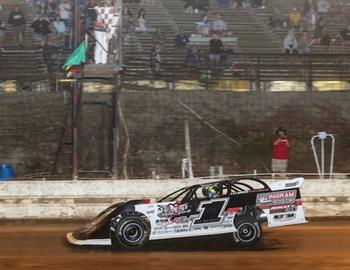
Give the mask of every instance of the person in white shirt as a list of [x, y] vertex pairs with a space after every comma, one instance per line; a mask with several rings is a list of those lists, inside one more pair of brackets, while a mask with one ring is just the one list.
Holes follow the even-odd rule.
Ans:
[[283, 43], [284, 51], [287, 54], [293, 54], [298, 53], [298, 44], [295, 36], [295, 32], [294, 29], [290, 29], [286, 37], [285, 38]]
[[327, 13], [328, 13], [329, 7], [330, 9], [330, 2], [329, 4], [328, 0], [318, 0], [317, 5], [317, 10], [320, 15], [321, 16]]
[[225, 32], [227, 30], [227, 26], [225, 22], [223, 21], [222, 17], [218, 14], [216, 19], [212, 22], [211, 30], [214, 32], [221, 33]]
[[70, 18], [70, 14], [71, 8], [70, 4], [67, 0], [63, 0], [59, 6], [58, 8], [59, 10], [59, 14], [66, 27], [68, 26], [68, 22]]

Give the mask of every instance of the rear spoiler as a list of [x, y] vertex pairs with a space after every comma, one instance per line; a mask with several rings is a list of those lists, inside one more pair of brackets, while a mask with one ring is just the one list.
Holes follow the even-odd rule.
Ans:
[[279, 190], [291, 189], [296, 188], [300, 188], [303, 184], [304, 180], [305, 179], [301, 177], [299, 178], [295, 178], [291, 180], [283, 180], [279, 181], [269, 184], [269, 186], [272, 191]]

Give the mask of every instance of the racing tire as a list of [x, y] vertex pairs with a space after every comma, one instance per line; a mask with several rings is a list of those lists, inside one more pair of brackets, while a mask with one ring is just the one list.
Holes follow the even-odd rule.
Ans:
[[262, 232], [261, 226], [255, 218], [251, 216], [242, 216], [236, 221], [235, 226], [237, 229], [237, 231], [233, 233], [234, 238], [236, 243], [237, 243], [242, 246], [251, 246], [253, 245], [261, 238]]
[[142, 248], [148, 241], [150, 232], [150, 227], [144, 218], [140, 216], [132, 215], [130, 216], [126, 216], [121, 218], [116, 227], [115, 234], [111, 238], [112, 246], [115, 248], [121, 248], [130, 250]]

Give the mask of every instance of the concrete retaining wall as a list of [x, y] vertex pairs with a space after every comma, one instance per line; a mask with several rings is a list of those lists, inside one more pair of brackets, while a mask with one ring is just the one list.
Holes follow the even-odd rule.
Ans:
[[[149, 198], [158, 199], [182, 187], [199, 183], [209, 182], [206, 180], [199, 180], [106, 180], [84, 181], [26, 181], [0, 182], [0, 218], [5, 219], [47, 219], [68, 218], [73, 219], [90, 218], [111, 204], [115, 202], [138, 198]], [[306, 180], [302, 188], [302, 194], [306, 215], [310, 217], [339, 216], [350, 216], [350, 180]]]

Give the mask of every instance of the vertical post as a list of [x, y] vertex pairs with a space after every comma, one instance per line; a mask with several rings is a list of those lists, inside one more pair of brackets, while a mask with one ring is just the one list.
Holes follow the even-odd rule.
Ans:
[[118, 158], [119, 140], [118, 119], [118, 90], [120, 86], [120, 74], [119, 74], [114, 77], [113, 83], [114, 87], [113, 86], [112, 101], [112, 152], [112, 176], [113, 180], [118, 178]]
[[123, 65], [123, 55], [122, 51], [123, 45], [123, 1], [121, 0], [116, 0], [115, 3], [115, 11], [120, 13], [119, 14], [120, 18], [119, 19], [119, 25], [117, 30], [116, 41], [117, 47], [118, 63], [121, 68]]
[[194, 178], [192, 167], [191, 151], [190, 134], [188, 121], [189, 120], [185, 119], [185, 145], [186, 155], [189, 163], [188, 166], [188, 170], [189, 178]]
[[80, 1], [78, 0], [74, 0], [73, 5], [73, 48], [77, 48], [78, 44], [79, 46], [81, 30], [80, 15]]
[[307, 91], [312, 91], [313, 89], [313, 76], [312, 71], [313, 73], [312, 68], [312, 59], [310, 54], [308, 57], [308, 72], [309, 70], [308, 74], [307, 87]]
[[79, 112], [80, 104], [81, 90], [82, 84], [78, 83], [77, 79], [76, 79], [73, 86], [72, 93], [72, 176], [73, 180], [77, 180], [78, 179], [79, 157]]

